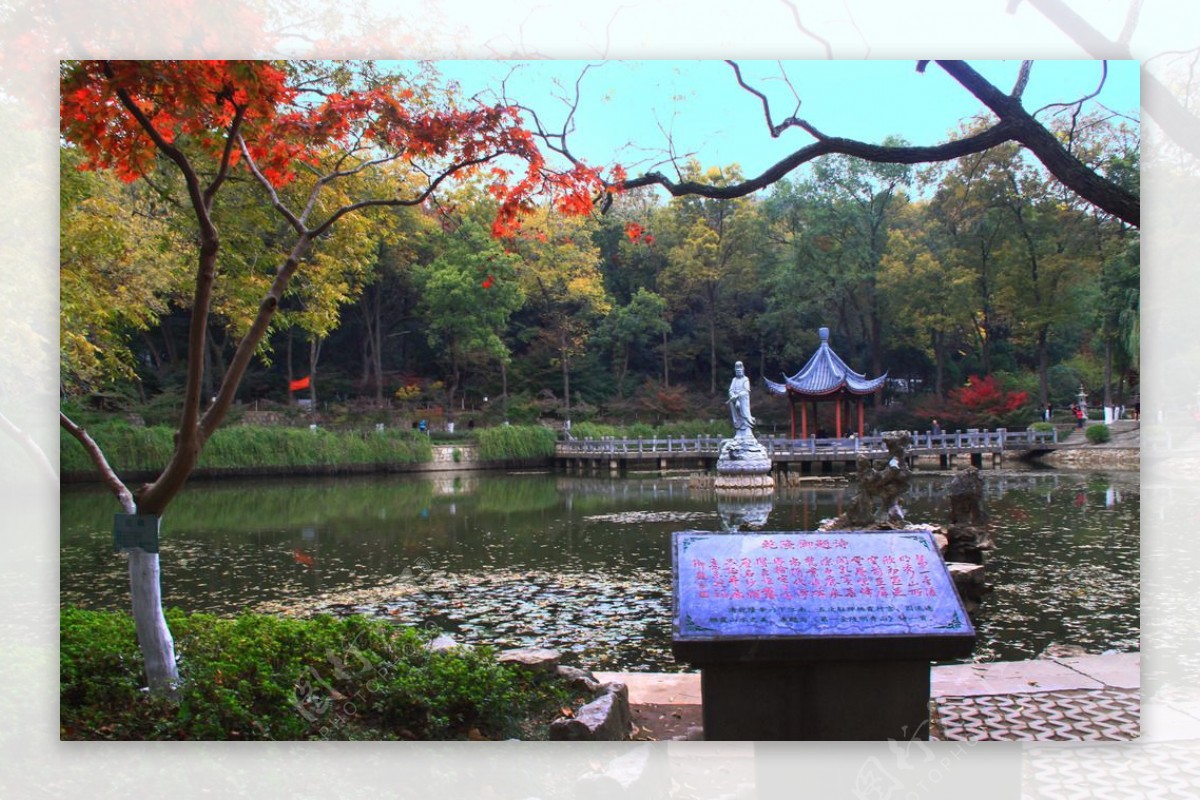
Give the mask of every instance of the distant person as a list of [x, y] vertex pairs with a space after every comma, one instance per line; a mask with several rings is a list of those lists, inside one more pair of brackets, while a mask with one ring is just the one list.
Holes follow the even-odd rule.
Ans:
[[942, 435], [942, 429], [939, 422], [936, 418], [932, 420], [931, 428], [932, 434], [937, 435]]
[[427, 433], [428, 427], [427, 422], [424, 418], [419, 421], [418, 428], [421, 433]]
[[1077, 429], [1084, 429], [1085, 412], [1081, 406], [1073, 403], [1071, 406], [1072, 411], [1077, 421]]

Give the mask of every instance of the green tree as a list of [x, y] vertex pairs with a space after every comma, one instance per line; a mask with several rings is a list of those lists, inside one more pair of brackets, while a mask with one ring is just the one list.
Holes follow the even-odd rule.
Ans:
[[661, 296], [643, 287], [638, 289], [626, 305], [614, 307], [605, 321], [604, 332], [611, 344], [613, 360], [615, 385], [618, 397], [624, 397], [626, 380], [629, 375], [631, 354], [636, 350], [646, 348], [653, 340], [669, 331], [670, 325], [666, 318], [667, 304]]
[[891, 308], [889, 316], [893, 323], [889, 340], [894, 347], [912, 346], [926, 353], [933, 365], [933, 392], [938, 398], [945, 397], [949, 388], [947, 377], [952, 351], [961, 345], [962, 331], [970, 327], [971, 276], [959, 262], [943, 258], [944, 240], [926, 202], [912, 203], [903, 210], [889, 236], [887, 251], [881, 261], [878, 290]]
[[[667, 264], [659, 279], [659, 290], [674, 308], [698, 305], [701, 324], [706, 334], [709, 372], [709, 394], [716, 394], [718, 385], [718, 334], [736, 288], [747, 281], [751, 266], [753, 204], [747, 199], [725, 200], [696, 197], [684, 197], [672, 201], [669, 221], [674, 245], [667, 250]], [[692, 180], [715, 186], [730, 185], [741, 181], [741, 172], [737, 165], [703, 170], [698, 162], [690, 161], [683, 172]]]
[[608, 313], [612, 306], [599, 269], [599, 250], [591, 238], [591, 222], [586, 217], [565, 217], [552, 209], [540, 208], [532, 213], [521, 237], [510, 246], [521, 259], [518, 280], [527, 300], [527, 311], [540, 322], [535, 331], [525, 331], [540, 346], [552, 352], [552, 361], [561, 373], [564, 418], [569, 420], [571, 412], [571, 365], [583, 355], [596, 323]]
[[441, 239], [440, 252], [431, 263], [412, 267], [414, 283], [419, 293], [418, 313], [428, 342], [444, 370], [448, 409], [452, 411], [458, 392], [462, 387], [464, 369], [473, 363], [488, 361], [506, 365], [511, 355], [501, 336], [508, 324], [510, 315], [525, 301], [522, 290], [516, 279], [517, 257], [493, 239], [479, 223], [469, 219]]
[[168, 222], [168, 213], [148, 187], [121, 183], [112, 174], [80, 171], [81, 153], [75, 148], [60, 148], [60, 359], [62, 388], [67, 395], [100, 390], [115, 380], [136, 378], [136, 360], [129, 343], [133, 334], [151, 329], [174, 302], [182, 299], [188, 276], [182, 243]]

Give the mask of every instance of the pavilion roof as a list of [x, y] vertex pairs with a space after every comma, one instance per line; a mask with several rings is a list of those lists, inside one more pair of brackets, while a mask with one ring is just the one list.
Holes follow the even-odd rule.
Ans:
[[805, 396], [825, 396], [841, 392], [863, 395], [871, 394], [884, 385], [888, 373], [872, 379], [851, 369], [829, 346], [829, 329], [823, 326], [819, 331], [820, 343], [816, 351], [804, 367], [791, 377], [786, 377], [783, 383], [773, 382], [763, 377], [768, 390], [775, 394], [784, 395], [788, 393]]

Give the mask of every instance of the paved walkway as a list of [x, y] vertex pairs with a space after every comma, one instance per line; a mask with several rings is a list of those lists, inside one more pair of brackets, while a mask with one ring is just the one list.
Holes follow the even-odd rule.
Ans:
[[[1140, 653], [1048, 658], [1016, 662], [936, 666], [931, 669], [931, 693], [934, 703], [933, 739], [978, 741], [995, 740], [1118, 741], [1137, 739], [1140, 732]], [[698, 721], [701, 701], [699, 673], [603, 673], [595, 673], [600, 681], [620, 681], [629, 687], [631, 705], [677, 710], [676, 715]]]

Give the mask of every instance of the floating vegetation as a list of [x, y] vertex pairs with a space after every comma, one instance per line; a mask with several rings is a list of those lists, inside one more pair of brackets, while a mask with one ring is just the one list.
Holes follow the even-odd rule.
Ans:
[[631, 511], [625, 512], [587, 516], [585, 519], [592, 522], [605, 522], [619, 524], [631, 524], [704, 521], [711, 522], [714, 516], [713, 512], [675, 511]]
[[434, 573], [418, 581], [347, 592], [324, 593], [300, 604], [261, 603], [254, 611], [306, 616], [323, 612], [335, 614], [367, 614], [411, 626], [437, 628], [468, 644], [489, 644], [499, 648], [545, 646], [572, 655], [571, 661], [595, 669], [679, 670], [670, 652], [670, 577], [657, 571], [636, 571], [629, 575], [567, 574], [545, 571], [502, 571], [487, 576]]

